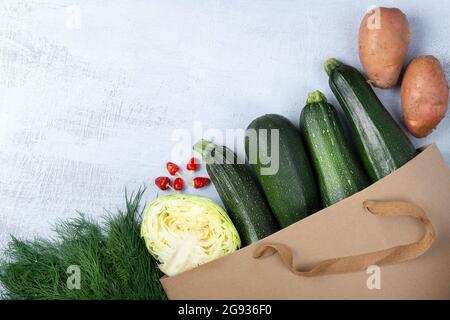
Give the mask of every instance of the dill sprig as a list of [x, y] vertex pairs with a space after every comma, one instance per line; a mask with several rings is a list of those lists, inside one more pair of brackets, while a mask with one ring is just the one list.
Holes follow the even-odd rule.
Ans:
[[[159, 280], [162, 275], [155, 260], [148, 252], [139, 231], [142, 212], [139, 206], [145, 189], [140, 189], [136, 193], [129, 195], [125, 192], [126, 208], [114, 214], [110, 213], [104, 217], [104, 224], [100, 224], [82, 214], [75, 218], [58, 222], [54, 228], [56, 236], [48, 239], [20, 240], [12, 236], [0, 264], [0, 284], [4, 287], [3, 299], [83, 300], [114, 299], [165, 299], [166, 297]], [[70, 288], [67, 284], [68, 277], [67, 268], [74, 265], [79, 266], [80, 272], [80, 288]]]

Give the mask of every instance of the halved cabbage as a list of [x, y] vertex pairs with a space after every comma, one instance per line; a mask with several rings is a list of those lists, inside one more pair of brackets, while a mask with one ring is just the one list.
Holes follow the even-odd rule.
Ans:
[[141, 235], [145, 240], [146, 245], [149, 251], [160, 263], [159, 268], [167, 275], [172, 276], [213, 260], [235, 251], [240, 247], [241, 241], [237, 231], [227, 214], [219, 205], [207, 198], [193, 195], [179, 194], [172, 194], [157, 199], [148, 205], [145, 211], [141, 227]]

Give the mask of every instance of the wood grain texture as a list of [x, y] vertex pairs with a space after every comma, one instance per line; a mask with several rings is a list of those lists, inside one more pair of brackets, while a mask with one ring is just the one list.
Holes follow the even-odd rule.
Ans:
[[[308, 92], [319, 88], [331, 98], [326, 76], [322, 68], [323, 61], [332, 55], [359, 67], [357, 36], [359, 23], [371, 1], [264, 1], [191, 1], [188, 7], [184, 1], [135, 1], [2, 0], [0, 6], [0, 250], [4, 247], [11, 234], [21, 237], [51, 234], [50, 226], [59, 219], [76, 215], [76, 209], [97, 216], [122, 204], [124, 186], [133, 189], [143, 184], [148, 184], [147, 200], [153, 199], [157, 193], [151, 180], [164, 172], [164, 163], [169, 159], [174, 143], [172, 136], [174, 128], [192, 129], [193, 121], [202, 121], [204, 128], [245, 128], [252, 119], [266, 113], [280, 113], [297, 123]], [[448, 78], [450, 74], [449, 54], [450, 6], [446, 1], [383, 1], [384, 6], [399, 6], [407, 14], [411, 27], [411, 46], [409, 57], [419, 54], [433, 54], [441, 60]], [[425, 140], [413, 140], [417, 146], [434, 140], [450, 163], [450, 123], [446, 117], [435, 132]], [[376, 91], [398, 120], [401, 116], [398, 89], [391, 91]], [[200, 193], [219, 201], [214, 188], [210, 187]]]

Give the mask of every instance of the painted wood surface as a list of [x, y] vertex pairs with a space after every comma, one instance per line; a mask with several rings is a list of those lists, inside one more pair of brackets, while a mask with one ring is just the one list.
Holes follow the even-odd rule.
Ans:
[[[76, 215], [76, 210], [98, 216], [123, 204], [124, 186], [132, 190], [143, 184], [148, 185], [147, 201], [158, 195], [152, 184], [154, 177], [165, 173], [164, 166], [178, 144], [175, 128], [193, 132], [195, 123], [206, 129], [245, 128], [253, 118], [266, 113], [280, 113], [297, 123], [308, 92], [317, 89], [323, 90], [334, 104], [322, 66], [324, 59], [334, 56], [359, 67], [357, 47], [357, 32], [361, 18], [372, 1], [286, 1], [270, 0], [260, 1], [194, 0], [188, 1], [2, 0], [0, 4], [0, 248], [4, 247], [12, 233], [20, 238], [51, 234], [51, 224], [60, 219]], [[432, 54], [442, 60], [448, 78], [450, 74], [449, 31], [450, 2], [446, 1], [405, 1], [383, 1], [378, 4], [400, 7], [407, 15], [411, 26], [412, 37], [409, 57], [421, 54]], [[447, 116], [430, 138], [413, 141], [418, 146], [434, 140], [450, 163], [450, 123]], [[388, 91], [376, 90], [395, 118], [400, 120], [399, 89]], [[213, 186], [198, 193], [219, 201]]]

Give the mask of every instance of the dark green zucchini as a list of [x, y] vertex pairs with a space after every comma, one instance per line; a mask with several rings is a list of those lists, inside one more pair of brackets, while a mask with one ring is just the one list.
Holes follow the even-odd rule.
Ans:
[[[246, 151], [247, 159], [255, 174], [263, 190], [274, 215], [281, 227], [285, 227], [321, 209], [320, 197], [312, 168], [300, 133], [290, 121], [281, 115], [269, 114], [260, 117], [251, 122], [247, 129], [246, 142]], [[272, 138], [272, 133], [276, 134]]]
[[348, 141], [344, 134], [343, 127], [336, 110], [331, 104], [327, 103], [325, 96], [319, 90], [309, 94], [306, 106], [303, 108], [300, 119], [300, 126], [310, 153], [318, 180], [323, 204], [325, 207], [333, 204], [361, 190], [369, 185], [369, 179], [351, 149]]
[[268, 236], [273, 233], [280, 230], [273, 216], [265, 198], [250, 171], [237, 157], [231, 150], [223, 146], [219, 146], [205, 140], [201, 140], [194, 145], [194, 149], [201, 154], [206, 163], [207, 172], [240, 236], [243, 246], [250, 244]]
[[359, 71], [352, 67], [344, 64], [335, 59], [329, 59], [325, 64], [325, 69], [329, 77], [329, 84], [344, 112], [349, 123], [360, 157], [367, 172], [374, 182], [391, 173], [413, 158], [416, 154], [416, 150], [405, 133], [391, 116], [380, 101], [369, 84]]

